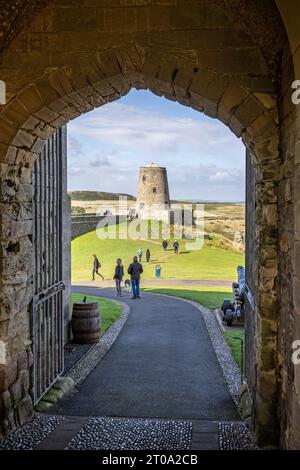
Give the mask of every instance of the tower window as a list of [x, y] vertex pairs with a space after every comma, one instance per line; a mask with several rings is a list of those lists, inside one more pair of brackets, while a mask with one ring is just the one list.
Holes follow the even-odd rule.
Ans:
[[146, 175], [145, 176], [144, 174], [142, 179], [144, 183], [146, 180]]
[[157, 191], [156, 187], [153, 187], [153, 193], [156, 193]]

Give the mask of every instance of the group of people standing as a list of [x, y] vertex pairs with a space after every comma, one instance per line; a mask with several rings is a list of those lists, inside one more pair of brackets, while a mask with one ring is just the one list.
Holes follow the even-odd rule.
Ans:
[[[173, 244], [174, 253], [177, 254], [179, 253], [179, 243], [176, 239]], [[162, 243], [162, 244], [164, 251], [167, 251], [168, 247], [168, 242], [165, 238]]]
[[[127, 271], [131, 278], [131, 286], [133, 295], [132, 299], [140, 299], [140, 277], [143, 272], [143, 268], [141, 264], [138, 260], [138, 256], [134, 256], [133, 261], [129, 266]], [[122, 295], [122, 291], [121, 284], [124, 277], [124, 267], [121, 258], [118, 258], [116, 264], [115, 271], [113, 279], [115, 280], [117, 294], [120, 298]], [[95, 254], [93, 256], [93, 263], [92, 280], [95, 280], [95, 273], [103, 279], [104, 279], [103, 275], [99, 271], [101, 264], [99, 260]], [[150, 250], [149, 252], [149, 261], [150, 259]]]
[[[150, 262], [151, 254], [149, 248], [147, 248], [145, 256], [146, 258], [146, 262], [148, 263]], [[143, 251], [142, 248], [139, 248], [137, 252], [138, 256], [138, 259], [140, 263], [142, 260]]]
[[[143, 269], [142, 264], [138, 261], [138, 257], [134, 255], [133, 262], [129, 266], [127, 270], [128, 274], [130, 274], [131, 278], [132, 299], [140, 299], [140, 279], [142, 272], [143, 274]], [[121, 283], [123, 279], [124, 275], [124, 269], [121, 258], [117, 258], [117, 264], [115, 270], [114, 278], [116, 285], [117, 295], [121, 297], [122, 293]]]
[[[140, 299], [140, 277], [143, 272], [143, 268], [141, 263], [143, 254], [141, 246], [137, 251], [137, 256], [134, 256], [133, 261], [128, 267], [127, 272], [131, 277], [132, 299]], [[121, 297], [122, 295], [122, 289], [121, 284], [123, 280], [124, 276], [124, 267], [121, 258], [118, 258], [116, 264], [115, 271], [113, 279], [115, 280], [117, 295]], [[103, 279], [104, 279], [103, 275], [99, 271], [101, 264], [95, 253], [93, 256], [93, 263], [92, 280], [95, 280], [95, 273]], [[179, 251], [179, 244], [176, 239], [173, 244], [173, 248], [176, 255]], [[146, 262], [149, 263], [151, 256], [150, 250], [151, 249], [147, 248], [145, 256], [146, 258]], [[167, 251], [168, 245], [168, 241], [164, 238], [162, 245], [164, 251]], [[126, 280], [125, 284], [129, 282]]]

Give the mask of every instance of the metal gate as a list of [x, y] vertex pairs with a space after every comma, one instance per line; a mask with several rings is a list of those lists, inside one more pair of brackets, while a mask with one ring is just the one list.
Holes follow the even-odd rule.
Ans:
[[32, 303], [32, 329], [33, 353], [32, 395], [35, 404], [40, 400], [62, 372], [64, 367], [63, 292], [64, 286], [62, 278], [62, 154], [65, 143], [64, 135], [65, 129], [60, 129], [47, 141], [42, 152], [36, 161], [33, 173], [33, 184], [34, 192], [33, 203], [34, 225], [33, 235], [34, 257], [33, 263], [34, 271], [34, 295]]

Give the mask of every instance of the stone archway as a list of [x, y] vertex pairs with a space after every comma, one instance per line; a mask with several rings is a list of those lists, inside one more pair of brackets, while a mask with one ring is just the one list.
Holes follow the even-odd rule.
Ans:
[[[255, 216], [254, 250], [255, 264], [254, 291], [255, 307], [251, 341], [248, 346], [251, 357], [249, 376], [249, 386], [254, 405], [253, 422], [261, 443], [276, 444], [279, 435], [278, 414], [278, 400], [279, 365], [277, 350], [281, 279], [286, 270], [279, 257], [278, 225], [282, 216], [279, 201], [284, 197], [281, 191], [283, 183], [281, 145], [282, 136], [279, 127], [278, 83], [271, 79], [278, 72], [278, 57], [267, 58], [260, 28], [258, 45], [254, 43], [246, 28], [234, 23], [234, 7], [230, 17], [230, 2], [189, 2], [189, 10], [182, 28], [182, 15], [173, 1], [165, 7], [129, 5], [109, 8], [86, 7], [82, 31], [73, 30], [82, 18], [82, 9], [65, 1], [44, 10], [13, 42], [5, 55], [1, 69], [4, 79], [9, 72], [16, 75], [16, 81], [8, 90], [10, 101], [1, 110], [0, 118], [1, 205], [1, 237], [2, 245], [1, 304], [2, 310], [1, 337], [6, 356], [1, 372], [3, 379], [3, 401], [7, 399], [15, 385], [23, 387], [22, 392], [13, 406], [14, 413], [11, 424], [24, 422], [31, 413], [28, 394], [28, 368], [30, 364], [30, 336], [28, 308], [32, 295], [30, 256], [31, 258], [31, 168], [45, 142], [55, 130], [77, 116], [126, 94], [132, 87], [150, 90], [159, 95], [196, 109], [222, 121], [238, 136], [242, 138], [250, 152], [255, 175], [255, 191], [253, 209]], [[270, 29], [273, 33], [281, 23], [277, 10], [273, 9]], [[14, 52], [19, 51], [24, 65], [12, 61]], [[279, 55], [290, 54], [285, 41]], [[95, 16], [104, 23], [100, 32], [94, 20]], [[202, 41], [207, 47], [202, 49], [197, 45]], [[282, 27], [280, 38], [286, 37]], [[10, 409], [6, 402], [3, 409]]]

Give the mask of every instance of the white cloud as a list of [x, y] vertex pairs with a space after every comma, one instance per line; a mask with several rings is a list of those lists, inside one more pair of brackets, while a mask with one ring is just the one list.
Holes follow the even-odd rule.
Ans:
[[69, 171], [70, 189], [82, 189], [125, 192], [136, 195], [139, 166], [155, 161], [167, 167], [171, 198], [194, 198], [224, 200], [242, 200], [244, 196], [244, 152], [241, 142], [223, 125], [214, 120], [202, 120], [179, 116], [175, 114], [170, 116], [154, 110], [148, 111], [139, 107], [133, 107], [119, 102], [106, 105], [71, 122], [68, 127]]
[[225, 128], [217, 127], [213, 123], [208, 123], [188, 118], [168, 117], [154, 111], [151, 112], [128, 106], [121, 103], [111, 103], [86, 115], [83, 120], [78, 123], [74, 122], [69, 125], [72, 130], [72, 135], [77, 134], [98, 142], [124, 146], [130, 149], [142, 148], [153, 151], [166, 152], [172, 153], [177, 152], [179, 148], [188, 145], [194, 148], [208, 151], [215, 150], [216, 146], [232, 145], [232, 137]]
[[82, 153], [82, 146], [78, 139], [76, 138], [72, 132], [68, 134], [67, 144], [68, 154], [69, 155], [81, 155]]
[[68, 169], [68, 176], [80, 176], [84, 174], [85, 174], [85, 169], [80, 166], [70, 166], [69, 164]]
[[236, 169], [229, 171], [225, 169], [219, 169], [213, 174], [209, 176], [209, 180], [215, 182], [215, 183], [228, 184], [232, 184], [240, 180], [238, 179], [243, 178], [243, 172]]
[[111, 167], [112, 165], [112, 163], [109, 155], [104, 155], [98, 154], [94, 160], [90, 162], [90, 166], [95, 167], [99, 167], [97, 168], [104, 167]]

